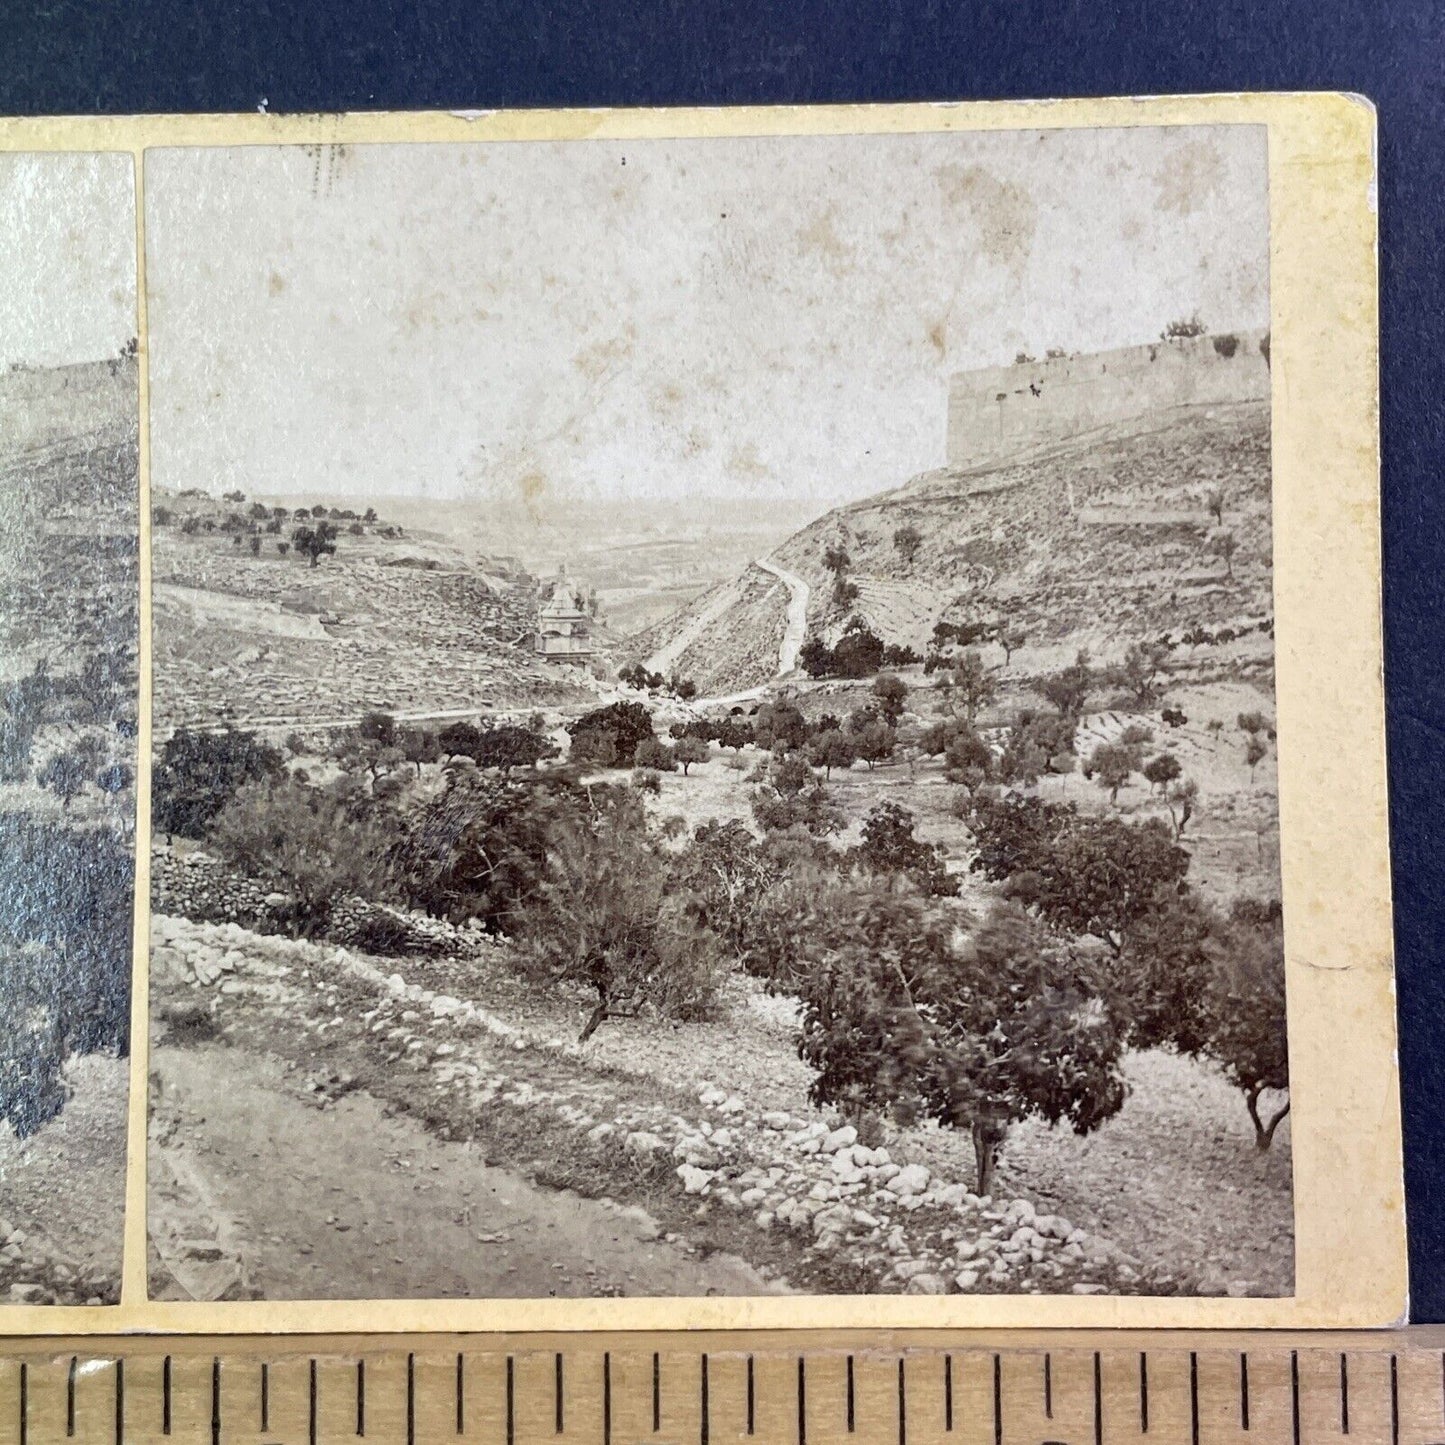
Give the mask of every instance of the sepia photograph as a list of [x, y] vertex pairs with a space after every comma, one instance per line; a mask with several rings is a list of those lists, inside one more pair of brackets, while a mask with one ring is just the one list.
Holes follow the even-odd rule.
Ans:
[[134, 883], [138, 685], [138, 381], [133, 160], [129, 154], [0, 154], [0, 591], [0, 1177], [0, 1304], [114, 1304], [119, 1300], [125, 1188]]
[[[384, 1300], [821, 1295], [1293, 1296], [1295, 1245], [1278, 771], [1271, 451], [1270, 175], [1264, 125], [1222, 124], [836, 135], [151, 148], [144, 158], [152, 596], [148, 1279], [153, 1300]], [[47, 700], [6, 817], [53, 847], [120, 847], [131, 779], [116, 700], [135, 684], [133, 637], [47, 643], [56, 595], [9, 586], [32, 637], [7, 660], [7, 769], [28, 696], [85, 701], [82, 722]], [[11, 450], [5, 467], [63, 481], [37, 535], [70, 587], [134, 562], [118, 501], [134, 492], [134, 358], [119, 311], [87, 404]], [[104, 1093], [124, 1040], [98, 1026], [64, 1048], [15, 1129], [40, 1141]], [[18, 354], [5, 387], [61, 385]], [[81, 488], [104, 456], [131, 491]]]

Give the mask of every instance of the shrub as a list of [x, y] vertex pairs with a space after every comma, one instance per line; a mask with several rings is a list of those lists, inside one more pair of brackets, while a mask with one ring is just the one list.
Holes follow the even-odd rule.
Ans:
[[645, 815], [636, 796], [613, 790], [590, 801], [587, 807], [558, 814], [549, 830], [546, 865], [535, 890], [523, 900], [520, 914], [521, 966], [531, 976], [554, 985], [585, 988], [596, 1000], [578, 1040], [584, 1043], [606, 1019], [633, 1016], [645, 1007], [681, 1019], [707, 1017], [715, 1008], [722, 963], [718, 939], [689, 913], [687, 899], [670, 895], [667, 863], [647, 838]]
[[1236, 354], [1239, 344], [1239, 340], [1237, 336], [1231, 333], [1219, 334], [1213, 338], [1213, 348], [1218, 355], [1225, 359], [1230, 359]]
[[1118, 952], [1128, 927], [1152, 907], [1154, 898], [1163, 889], [1183, 890], [1190, 857], [1174, 843], [1171, 827], [1156, 818], [1134, 823], [1114, 817], [1086, 817], [1071, 805], [1048, 804], [1037, 798], [978, 798], [969, 821], [979, 847], [971, 869], [999, 882], [1028, 875], [1030, 892], [1043, 917], [1057, 928], [1100, 937]]
[[661, 795], [661, 780], [660, 775], [656, 770], [640, 767], [635, 769], [631, 777], [632, 786], [640, 793], [656, 795]]
[[636, 768], [660, 773], [676, 771], [678, 766], [677, 758], [673, 748], [663, 741], [653, 738], [648, 738], [638, 743], [634, 753], [633, 762]]
[[197, 732], [181, 728], [164, 745], [152, 779], [152, 824], [161, 833], [201, 838], [210, 822], [244, 784], [280, 774], [283, 758], [276, 749], [258, 740], [252, 733], [230, 729], [215, 733]]
[[882, 802], [869, 812], [862, 825], [862, 840], [854, 854], [864, 866], [877, 873], [907, 876], [922, 893], [933, 896], [957, 896], [960, 880], [949, 875], [946, 866], [946, 853], [939, 845], [923, 843], [914, 834], [915, 816], [907, 809], [893, 802]]
[[630, 759], [635, 755], [638, 744], [655, 736], [651, 713], [642, 703], [625, 701], [611, 704], [586, 713], [569, 724], [567, 729], [573, 740], [573, 753], [575, 757], [577, 741], [587, 734], [611, 733], [617, 758]]
[[333, 904], [345, 893], [376, 901], [394, 896], [389, 857], [395, 832], [373, 811], [358, 810], [356, 803], [332, 790], [309, 786], [288, 775], [246, 783], [212, 820], [206, 841], [223, 860], [245, 876], [256, 878], [291, 896], [294, 928], [299, 935], [313, 936], [326, 926]]

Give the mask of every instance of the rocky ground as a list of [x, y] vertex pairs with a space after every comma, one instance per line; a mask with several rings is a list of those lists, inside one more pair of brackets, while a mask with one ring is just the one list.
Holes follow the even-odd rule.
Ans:
[[[807, 1107], [779, 1040], [737, 1018], [701, 1051], [691, 1039], [692, 1068], [672, 1068], [675, 1053], [653, 1048], [672, 1028], [662, 1023], [597, 1035], [609, 1047], [580, 1049], [548, 1022], [496, 1003], [467, 997], [466, 981], [507, 977], [503, 944], [465, 959], [377, 960], [341, 947], [259, 936], [237, 926], [156, 917], [152, 984], [158, 1034], [153, 1089], [151, 1229], [155, 1286], [171, 1296], [537, 1294], [536, 1249], [555, 1251], [549, 1294], [751, 1292], [766, 1288], [861, 1292], [1188, 1292], [1199, 1288], [1186, 1247], [1148, 1260], [1047, 1206], [1010, 1171], [1008, 1197], [980, 1198], [970, 1191], [971, 1171], [906, 1134], [871, 1148], [847, 1124]], [[1230, 1293], [1278, 1292], [1288, 1281], [1230, 1278], [1219, 1286]], [[743, 1074], [777, 1079], [770, 1088], [733, 1086], [737, 1058]], [[697, 1080], [701, 1058], [717, 1080]], [[479, 1200], [494, 1211], [477, 1227]]]
[[129, 1060], [97, 1053], [73, 1060], [65, 1073], [70, 1096], [62, 1113], [25, 1141], [0, 1135], [0, 1303], [81, 1304], [115, 1303], [119, 1298], [125, 1186], [126, 1103]]

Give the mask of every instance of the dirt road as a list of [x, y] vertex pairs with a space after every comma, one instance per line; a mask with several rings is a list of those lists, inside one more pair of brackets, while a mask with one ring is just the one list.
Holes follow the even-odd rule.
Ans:
[[789, 590], [786, 630], [780, 646], [778, 672], [780, 676], [790, 673], [796, 668], [798, 654], [806, 637], [807, 611], [810, 595], [809, 585], [801, 578], [768, 559], [759, 559], [757, 566], [782, 580]]
[[369, 1094], [349, 1093], [323, 1110], [305, 1096], [280, 1060], [214, 1042], [184, 1049], [162, 1047], [152, 1054], [165, 1142], [151, 1145], [153, 1183], [150, 1226], [162, 1265], [157, 1283], [168, 1298], [187, 1297], [186, 1281], [215, 1279], [204, 1265], [219, 1255], [237, 1255], [244, 1286], [265, 1298], [403, 1298], [749, 1294], [776, 1292], [778, 1286], [728, 1254], [699, 1258], [658, 1237], [657, 1226], [644, 1212], [543, 1187], [485, 1163], [468, 1144], [439, 1141], [411, 1119], [388, 1115]]

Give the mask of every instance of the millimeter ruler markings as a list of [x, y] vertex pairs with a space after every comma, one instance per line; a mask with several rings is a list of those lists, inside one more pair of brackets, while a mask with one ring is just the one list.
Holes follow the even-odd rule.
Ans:
[[1048, 1347], [927, 1346], [791, 1348], [770, 1335], [765, 1348], [748, 1349], [745, 1336], [714, 1336], [721, 1348], [687, 1349], [684, 1336], [659, 1337], [656, 1349], [627, 1337], [576, 1337], [547, 1348], [519, 1341], [516, 1348], [426, 1336], [399, 1343], [362, 1337], [310, 1351], [305, 1337], [216, 1340], [89, 1341], [59, 1352], [54, 1341], [10, 1342], [0, 1354], [0, 1445], [358, 1445], [768, 1445], [1245, 1445], [1445, 1445], [1445, 1335], [1421, 1331], [1277, 1345], [1261, 1334], [1232, 1349], [1215, 1337], [1134, 1349], [1117, 1333], [1095, 1350], [1059, 1331]]

